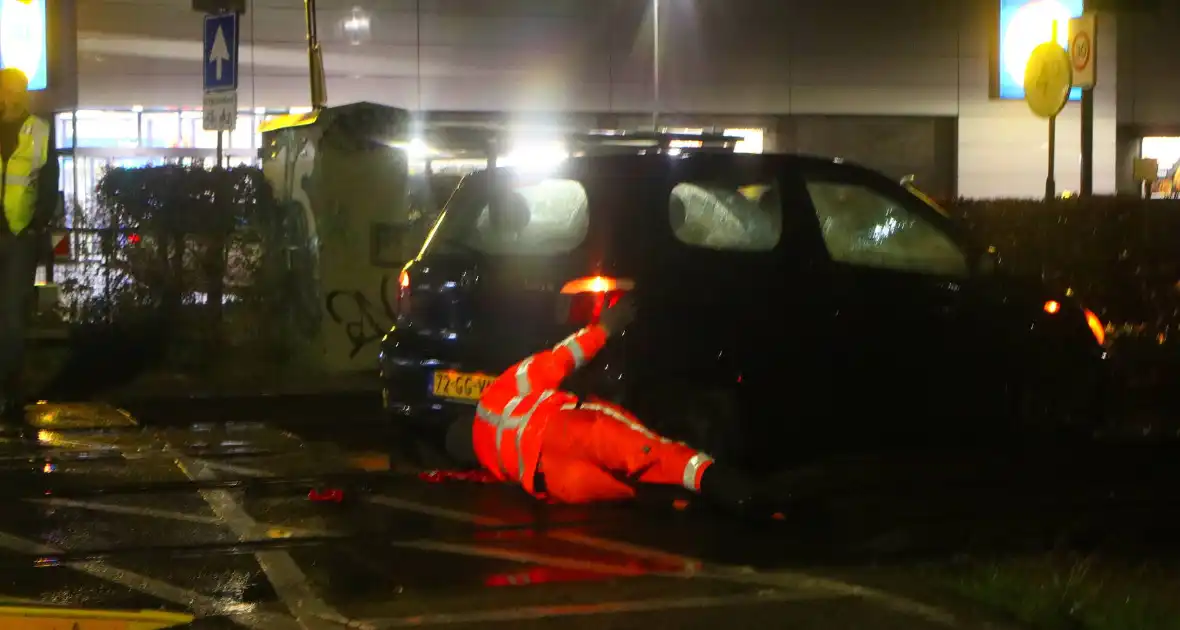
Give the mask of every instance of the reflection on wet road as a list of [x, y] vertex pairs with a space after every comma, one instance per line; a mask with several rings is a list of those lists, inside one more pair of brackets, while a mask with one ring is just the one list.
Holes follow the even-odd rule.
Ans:
[[[0, 434], [0, 598], [89, 607], [188, 611], [198, 616], [198, 628], [387, 628], [433, 626], [484, 627], [495, 623], [514, 627], [599, 626], [609, 616], [611, 627], [646, 627], [711, 628], [739, 623], [752, 627], [883, 628], [976, 627], [969, 621], [903, 596], [821, 576], [821, 570], [795, 571], [784, 558], [806, 559], [808, 545], [782, 529], [733, 523], [690, 505], [673, 508], [673, 496], [656, 492], [635, 505], [551, 506], [537, 504], [512, 487], [496, 484], [428, 483], [390, 458], [380, 430], [349, 427], [336, 438], [321, 427], [304, 433], [267, 422], [229, 421], [140, 425], [131, 415], [103, 405], [49, 405], [36, 406], [25, 429]], [[364, 452], [350, 446], [350, 440], [369, 445]]]

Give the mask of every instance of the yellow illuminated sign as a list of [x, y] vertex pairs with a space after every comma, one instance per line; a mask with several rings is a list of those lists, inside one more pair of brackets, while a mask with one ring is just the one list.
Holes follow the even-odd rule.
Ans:
[[[1026, 68], [1033, 50], [1039, 45], [1052, 39], [1052, 29], [1054, 20], [1058, 23], [1057, 41], [1064, 50], [1069, 47], [1069, 19], [1083, 15], [1083, 0], [1000, 0], [999, 82], [999, 97], [1005, 99], [1024, 99], [1025, 95], [1023, 86]], [[1076, 89], [1070, 92], [1070, 100], [1080, 99], [1080, 89]]]

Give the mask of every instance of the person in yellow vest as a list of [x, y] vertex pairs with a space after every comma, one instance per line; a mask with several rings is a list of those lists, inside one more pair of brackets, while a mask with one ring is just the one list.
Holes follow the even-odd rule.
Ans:
[[4, 209], [0, 221], [0, 422], [22, 419], [24, 402], [19, 387], [36, 270], [41, 252], [47, 245], [44, 235], [57, 204], [58, 170], [52, 148], [52, 127], [46, 121], [29, 113], [28, 78], [17, 68], [0, 68], [0, 197]]

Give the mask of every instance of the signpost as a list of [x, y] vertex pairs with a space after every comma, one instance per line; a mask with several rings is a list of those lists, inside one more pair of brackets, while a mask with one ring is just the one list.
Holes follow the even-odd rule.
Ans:
[[1071, 58], [1057, 42], [1058, 24], [1054, 20], [1051, 40], [1037, 46], [1033, 51], [1028, 61], [1024, 78], [1025, 99], [1031, 111], [1037, 116], [1048, 119], [1048, 169], [1045, 188], [1045, 201], [1052, 200], [1056, 194], [1054, 175], [1055, 171], [1055, 130], [1056, 116], [1062, 111], [1068, 99], [1073, 80]]
[[1093, 127], [1094, 111], [1093, 90], [1096, 82], [1097, 30], [1096, 14], [1087, 11], [1082, 17], [1070, 19], [1069, 28], [1069, 53], [1073, 75], [1072, 85], [1082, 89], [1081, 108], [1081, 178], [1080, 193], [1083, 197], [1092, 195], [1093, 181]]
[[217, 131], [217, 165], [221, 167], [223, 160], [223, 131], [234, 131], [237, 118], [238, 58], [239, 43], [238, 14], [230, 12], [206, 15], [204, 19], [203, 53], [202, 58], [204, 66], [203, 77], [204, 98], [203, 103], [203, 130]]

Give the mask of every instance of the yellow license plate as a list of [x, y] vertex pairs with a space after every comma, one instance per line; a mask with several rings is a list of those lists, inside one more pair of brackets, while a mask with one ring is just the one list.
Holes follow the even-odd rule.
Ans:
[[492, 384], [496, 377], [478, 373], [466, 373], [451, 371], [439, 371], [434, 373], [432, 393], [435, 397], [473, 401], [477, 401], [485, 390]]

